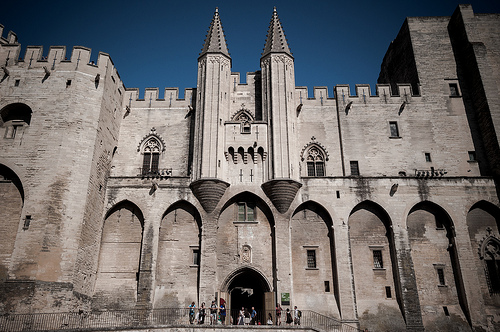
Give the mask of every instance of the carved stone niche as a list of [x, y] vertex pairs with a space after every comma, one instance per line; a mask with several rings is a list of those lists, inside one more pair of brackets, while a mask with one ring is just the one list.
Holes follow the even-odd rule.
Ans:
[[240, 260], [241, 258], [241, 263], [246, 264], [250, 264], [252, 261], [252, 250], [250, 246], [245, 244], [245, 245], [242, 246], [241, 251]]

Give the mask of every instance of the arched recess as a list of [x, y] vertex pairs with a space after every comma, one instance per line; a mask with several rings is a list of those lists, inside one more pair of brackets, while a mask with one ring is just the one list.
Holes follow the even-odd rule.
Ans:
[[13, 139], [21, 134], [25, 127], [29, 126], [31, 121], [32, 112], [31, 108], [27, 105], [22, 103], [15, 103], [7, 105], [0, 110], [0, 128], [5, 128], [3, 132], [0, 132], [0, 137], [8, 139]]
[[[224, 205], [219, 216], [216, 240], [217, 272], [219, 280], [224, 280], [228, 278], [228, 271], [236, 271], [243, 266], [260, 271], [266, 280], [271, 280], [272, 289], [268, 290], [261, 288], [256, 289], [254, 293], [257, 298], [264, 296], [263, 292], [272, 292], [276, 287], [276, 255], [274, 225], [274, 218], [268, 205], [258, 196], [249, 192], [242, 192], [229, 199]], [[253, 288], [252, 280], [247, 278], [247, 282], [237, 287]], [[258, 303], [255, 309], [262, 310], [264, 304]], [[275, 297], [275, 293], [267, 296]]]
[[201, 245], [202, 223], [200, 215], [196, 208], [190, 203], [186, 201], [178, 201], [169, 207], [163, 215], [160, 227], [159, 234], [156, 276], [155, 278], [156, 284], [154, 300], [154, 306], [158, 308], [175, 308], [186, 307], [193, 301], [198, 302], [198, 295], [200, 279]]
[[[24, 203], [24, 192], [22, 184], [19, 178], [14, 171], [4, 165], [0, 164], [0, 240], [0, 282], [5, 281], [7, 277], [8, 267], [13, 252]], [[24, 226], [25, 228], [29, 227], [30, 218], [25, 218], [26, 222]]]
[[479, 201], [471, 207], [467, 215], [467, 223], [471, 243], [473, 251], [476, 255], [476, 266], [483, 298], [485, 305], [496, 307], [496, 311], [500, 305], [500, 256], [500, 252], [496, 249], [499, 249], [500, 237], [500, 209], [493, 204], [485, 201]]
[[377, 325], [379, 330], [394, 331], [405, 330], [406, 326], [401, 303], [401, 287], [391, 219], [385, 210], [379, 205], [371, 201], [365, 201], [360, 203], [352, 210], [348, 221], [349, 233], [357, 308], [361, 329]]
[[126, 200], [117, 204], [107, 212], [103, 226], [99, 258], [98, 270], [93, 303], [97, 308], [130, 308], [134, 306], [136, 302], [142, 242], [144, 223], [144, 218], [140, 209], [132, 202]]
[[410, 211], [407, 218], [408, 235], [414, 264], [415, 277], [419, 294], [423, 323], [426, 330], [454, 331], [469, 330], [470, 319], [465, 291], [463, 283], [455, 240], [455, 230], [449, 214], [441, 207], [433, 202], [424, 201], [415, 205]]
[[226, 307], [232, 318], [236, 325], [239, 311], [243, 306], [249, 310], [254, 306], [258, 314], [257, 315], [257, 321], [264, 322], [268, 312], [274, 312], [275, 306], [274, 302], [266, 309], [266, 298], [265, 294], [270, 294], [273, 286], [262, 272], [255, 268], [248, 266], [242, 266], [233, 271], [228, 274], [220, 286], [221, 294], [221, 300], [226, 301]]
[[326, 210], [316, 202], [309, 201], [302, 204], [294, 211], [291, 221], [292, 268], [294, 285], [293, 294], [295, 303], [305, 309], [313, 310], [326, 315], [340, 318], [340, 312], [339, 289], [336, 262], [335, 245], [332, 219]]

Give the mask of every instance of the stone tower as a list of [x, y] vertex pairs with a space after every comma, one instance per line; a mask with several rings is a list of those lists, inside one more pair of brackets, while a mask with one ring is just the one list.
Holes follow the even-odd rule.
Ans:
[[198, 61], [197, 96], [194, 137], [194, 157], [192, 177], [194, 181], [191, 188], [207, 212], [213, 211], [228, 184], [221, 180], [220, 167], [218, 160], [222, 159], [224, 153], [221, 149], [219, 144], [223, 134], [222, 118], [228, 118], [230, 100], [229, 95], [231, 67], [231, 60], [226, 43], [217, 7]]
[[296, 107], [294, 97], [295, 86], [294, 67], [294, 60], [289, 48], [276, 8], [274, 8], [264, 49], [261, 58], [262, 84], [262, 102], [264, 119], [268, 122], [270, 130], [269, 145], [270, 157], [269, 164], [269, 181], [262, 186], [264, 190], [273, 203], [281, 213], [286, 212], [297, 191], [301, 186], [297, 181], [299, 177], [299, 173], [296, 167], [298, 161], [296, 151]]

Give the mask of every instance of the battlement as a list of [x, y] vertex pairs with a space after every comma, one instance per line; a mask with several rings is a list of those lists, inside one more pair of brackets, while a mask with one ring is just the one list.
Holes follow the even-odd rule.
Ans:
[[237, 86], [242, 86], [250, 84], [253, 85], [255, 80], [256, 79], [260, 77], [261, 72], [260, 71], [256, 71], [254, 72], [247, 72], [246, 75], [246, 83], [241, 83], [241, 74], [238, 72], [231, 72], [231, 84], [233, 84]]
[[194, 107], [195, 101], [194, 99], [196, 90], [195, 88], [186, 88], [184, 91], [184, 98], [179, 98], [179, 87], [169, 87], [164, 89], [164, 98], [159, 98], [159, 88], [146, 88], [144, 92], [144, 99], [139, 99], [140, 93], [139, 88], [126, 88], [124, 96], [124, 104], [129, 107], [146, 108], [169, 108], [188, 107], [188, 105]]
[[349, 85], [338, 85], [334, 86], [334, 96], [330, 97], [328, 94], [328, 87], [325, 86], [313, 87], [313, 97], [310, 99], [308, 92], [308, 88], [303, 86], [298, 86], [295, 88], [296, 98], [300, 104], [319, 102], [322, 105], [335, 100], [339, 100], [344, 102], [355, 101], [363, 103], [370, 103], [375, 102], [379, 103], [381, 99], [385, 102], [400, 102], [401, 100], [409, 102], [411, 98], [420, 97], [420, 95], [414, 93], [411, 84], [397, 84], [397, 91], [393, 91], [390, 84], [376, 84], [376, 93], [372, 94], [370, 84], [356, 84], [354, 94], [352, 92]]
[[4, 26], [0, 24], [0, 45], [9, 44], [17, 44], [17, 36], [13, 31], [9, 31], [9, 32], [6, 38], [4, 37], [3, 36]]
[[[39, 68], [43, 68], [49, 70], [69, 70], [84, 71], [94, 75], [98, 73], [102, 76], [106, 73], [110, 73], [114, 77], [121, 79], [108, 53], [99, 52], [96, 61], [91, 60], [91, 49], [81, 46], [74, 46], [69, 60], [66, 55], [66, 46], [50, 46], [47, 55], [44, 55], [43, 46], [27, 46], [23, 57], [20, 58], [21, 46], [17, 41], [17, 36], [9, 32], [8, 43], [0, 42], [0, 63], [6, 67], [15, 67], [28, 69]], [[112, 72], [108, 72], [110, 68], [109, 63], [111, 63]]]

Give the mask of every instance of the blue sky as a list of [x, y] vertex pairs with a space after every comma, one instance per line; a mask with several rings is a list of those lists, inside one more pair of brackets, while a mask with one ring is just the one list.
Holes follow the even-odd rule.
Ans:
[[[1, 6], [0, 23], [4, 25], [4, 38], [9, 30], [16, 32], [23, 47], [22, 56], [27, 45], [43, 45], [46, 56], [51, 45], [66, 45], [68, 58], [74, 45], [86, 46], [92, 49], [92, 59], [95, 60], [99, 51], [109, 53], [126, 87], [139, 87], [142, 95], [145, 87], [159, 87], [161, 97], [165, 87], [179, 87], [181, 95], [186, 87], [196, 87], [197, 58], [202, 47], [214, 10], [218, 7], [232, 60], [232, 72], [241, 72], [244, 81], [244, 73], [259, 70], [259, 63], [274, 5], [276, 7], [295, 60], [296, 86], [308, 86], [311, 95], [313, 86], [328, 86], [330, 93], [335, 84], [366, 84], [375, 85], [383, 57], [390, 43], [396, 36], [406, 16], [450, 16], [460, 2], [448, 0], [352, 1], [324, 1], [310, 0], [268, 1], [264, 0], [240, 1], [236, 0], [202, 1], [125, 1], [79, 2], [54, 0], [50, 1], [8, 1]], [[478, 0], [467, 2], [472, 4], [475, 13], [500, 13], [500, 0]]]

